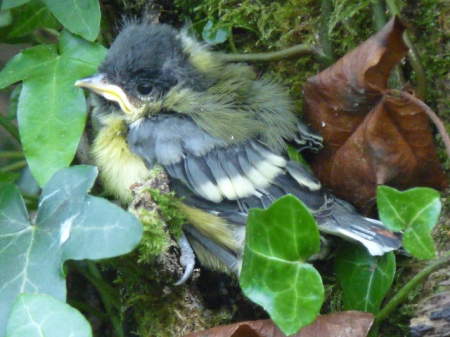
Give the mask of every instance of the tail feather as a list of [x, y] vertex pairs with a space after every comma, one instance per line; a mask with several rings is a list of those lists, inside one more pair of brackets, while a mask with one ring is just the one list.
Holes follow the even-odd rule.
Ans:
[[349, 204], [342, 200], [334, 198], [333, 209], [331, 215], [323, 218], [319, 217], [317, 219], [320, 230], [326, 233], [336, 235], [348, 240], [359, 242], [365, 246], [371, 255], [378, 256], [397, 249], [401, 247], [401, 238], [397, 235], [385, 228], [380, 221], [374, 219], [366, 218], [358, 214], [354, 208]]

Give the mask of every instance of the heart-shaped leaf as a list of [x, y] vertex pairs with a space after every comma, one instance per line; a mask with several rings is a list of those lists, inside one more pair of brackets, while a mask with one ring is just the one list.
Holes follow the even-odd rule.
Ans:
[[355, 245], [349, 245], [339, 251], [336, 259], [335, 266], [338, 279], [343, 291], [344, 299], [344, 306], [345, 310], [356, 310], [368, 312], [375, 314], [379, 312], [381, 304], [386, 294], [389, 290], [392, 284], [395, 273], [395, 255], [391, 252], [379, 257], [371, 256], [364, 247]]
[[292, 195], [288, 195], [279, 199], [266, 210], [252, 209], [249, 214], [247, 223], [246, 240], [240, 284], [243, 291], [247, 296], [266, 310], [283, 332], [289, 335], [297, 332], [300, 328], [313, 322], [320, 310], [324, 296], [324, 289], [320, 275], [314, 267], [306, 262], [310, 256], [318, 252], [319, 248], [319, 233], [315, 220], [304, 204]]
[[25, 155], [31, 170], [42, 187], [56, 171], [69, 165], [75, 154], [84, 125], [86, 117], [86, 105], [83, 91], [73, 86], [76, 80], [94, 73], [98, 65], [106, 54], [106, 49], [98, 44], [88, 42], [74, 35], [67, 31], [63, 31], [60, 38], [60, 54], [57, 53], [55, 46], [51, 45], [41, 45], [27, 49], [18, 54], [8, 63], [0, 74], [0, 89], [22, 80], [24, 82], [20, 94], [17, 112], [21, 139]]
[[63, 336], [72, 337], [92, 337], [92, 331], [89, 323], [80, 312], [65, 303], [50, 296], [42, 294], [21, 294], [14, 302], [7, 324], [6, 333], [6, 337], [43, 337], [59, 337]]
[[142, 235], [142, 227], [137, 218], [106, 200], [87, 195], [97, 176], [97, 169], [89, 166], [77, 166], [63, 169], [56, 173], [43, 189], [36, 217], [30, 222], [24, 203], [17, 188], [12, 184], [0, 190], [0, 271], [0, 337], [4, 334], [7, 314], [14, 300], [20, 293], [31, 292], [45, 293], [64, 301], [66, 296], [65, 276], [61, 266], [67, 259], [99, 259], [122, 255], [132, 250], [139, 242]]
[[44, 0], [50, 10], [56, 18], [60, 21], [63, 26], [73, 33], [81, 36], [89, 41], [94, 41], [97, 37], [99, 32], [101, 15], [99, 1], [97, 0], [67, 0], [63, 1], [57, 0]]
[[430, 232], [438, 221], [442, 206], [439, 193], [435, 190], [428, 188], [413, 188], [406, 191], [399, 191], [393, 188], [386, 186], [379, 186], [377, 190], [377, 202], [381, 220], [386, 227], [392, 230], [397, 231], [404, 230], [403, 241], [404, 248], [414, 256], [423, 259], [432, 259], [436, 255], [434, 243], [431, 237]]
[[8, 36], [11, 37], [18, 37], [26, 35], [31, 33], [38, 28], [49, 28], [56, 29], [61, 27], [58, 22], [52, 15], [45, 3], [39, 0], [33, 0], [28, 3], [24, 6], [19, 7], [21, 8], [14, 9], [14, 23]]

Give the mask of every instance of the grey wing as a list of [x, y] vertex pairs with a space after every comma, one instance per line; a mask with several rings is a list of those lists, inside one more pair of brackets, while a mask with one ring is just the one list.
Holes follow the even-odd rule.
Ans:
[[210, 135], [189, 118], [177, 115], [162, 116], [145, 119], [131, 126], [129, 131], [128, 140], [131, 151], [143, 158], [148, 167], [152, 167], [157, 163], [165, 167], [172, 181], [178, 181], [188, 188], [192, 194], [208, 202], [219, 203], [226, 201], [233, 202], [240, 206], [243, 211], [256, 207], [265, 208], [281, 196], [290, 193], [294, 194], [306, 204], [313, 214], [321, 213], [327, 204], [327, 195], [322, 189], [317, 179], [301, 164], [287, 161], [282, 155], [275, 153], [256, 140], [251, 140], [237, 144], [229, 143]]
[[273, 152], [257, 140], [250, 140], [236, 144], [213, 137], [188, 118], [176, 115], [169, 115], [164, 117], [145, 119], [138, 125], [130, 128], [128, 139], [131, 150], [143, 158], [150, 168], [156, 163], [164, 166], [171, 179], [172, 188], [187, 204], [217, 215], [236, 225], [245, 225], [247, 214], [250, 208], [267, 208], [277, 199], [287, 194], [293, 194], [301, 200], [316, 218], [321, 231], [361, 242], [375, 256], [400, 247], [400, 242], [397, 237], [383, 227], [379, 221], [365, 218], [356, 213], [352, 206], [334, 197], [325, 191], [317, 180], [303, 164], [289, 161], [281, 155]]

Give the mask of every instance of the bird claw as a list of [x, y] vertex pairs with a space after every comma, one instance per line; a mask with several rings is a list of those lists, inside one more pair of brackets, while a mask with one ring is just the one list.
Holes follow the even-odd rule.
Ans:
[[186, 237], [183, 233], [178, 243], [180, 248], [181, 253], [180, 260], [180, 264], [185, 268], [183, 276], [173, 285], [180, 285], [184, 283], [189, 279], [193, 272], [195, 263], [195, 255]]

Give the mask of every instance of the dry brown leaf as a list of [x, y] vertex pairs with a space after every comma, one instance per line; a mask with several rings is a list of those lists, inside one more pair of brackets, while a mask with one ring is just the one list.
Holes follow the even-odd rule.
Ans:
[[447, 187], [447, 182], [440, 166], [427, 116], [423, 110], [403, 92], [387, 89], [387, 83], [391, 69], [407, 54], [407, 48], [402, 39], [402, 34], [405, 28], [396, 16], [378, 33], [330, 67], [308, 80], [304, 87], [304, 119], [323, 135], [324, 139], [324, 149], [317, 155], [312, 158], [311, 167], [324, 185], [332, 188], [338, 196], [351, 202], [364, 214], [369, 214], [373, 209], [377, 185], [384, 184], [401, 189], [419, 186], [426, 186], [439, 189]]
[[445, 178], [439, 164], [435, 147], [427, 117], [420, 108], [399, 92], [389, 91], [381, 100], [339, 150], [334, 153], [334, 158], [330, 166], [329, 176], [335, 190], [339, 192], [340, 196], [359, 206], [362, 212], [368, 213], [374, 205], [374, 198], [377, 186], [381, 184], [386, 184], [402, 190], [415, 186], [429, 186], [440, 189], [445, 187]]
[[[374, 317], [372, 314], [358, 311], [346, 311], [320, 316], [310, 325], [301, 329], [298, 333], [290, 336], [293, 337], [366, 337], [373, 323]], [[191, 333], [184, 337], [285, 337], [286, 335], [274, 324], [272, 320], [247, 321], [225, 326], [219, 326], [206, 331]]]

